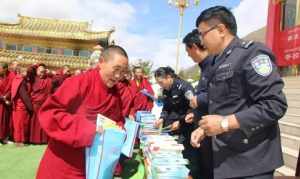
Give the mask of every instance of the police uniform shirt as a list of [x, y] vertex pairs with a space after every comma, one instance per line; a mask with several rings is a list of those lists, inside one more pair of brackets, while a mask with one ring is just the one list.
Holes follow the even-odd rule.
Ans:
[[184, 121], [185, 116], [190, 108], [189, 105], [189, 100], [186, 99], [184, 94], [188, 91], [194, 91], [194, 90], [190, 83], [178, 78], [174, 78], [173, 84], [169, 90], [163, 90], [163, 98], [162, 100], [164, 105], [162, 111], [161, 116], [164, 120], [164, 122], [163, 126], [167, 126], [178, 120]]
[[282, 91], [284, 84], [277, 70], [273, 53], [261, 43], [244, 42], [236, 37], [223, 52], [223, 53], [215, 58], [214, 64], [209, 73], [208, 86], [208, 97], [209, 103], [208, 108], [209, 114], [227, 115], [234, 114], [240, 125], [240, 129], [218, 135], [213, 138], [214, 174], [214, 178], [229, 178], [245, 176], [251, 176], [271, 171], [279, 167], [283, 164], [280, 142], [280, 136], [278, 124], [278, 120], [285, 114], [287, 107], [285, 96]]

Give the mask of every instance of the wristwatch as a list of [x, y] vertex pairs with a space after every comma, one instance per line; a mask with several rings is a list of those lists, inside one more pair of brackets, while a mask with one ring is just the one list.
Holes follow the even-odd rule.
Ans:
[[222, 129], [226, 132], [229, 130], [229, 121], [227, 117], [228, 116], [223, 116], [223, 119], [222, 119], [220, 124]]

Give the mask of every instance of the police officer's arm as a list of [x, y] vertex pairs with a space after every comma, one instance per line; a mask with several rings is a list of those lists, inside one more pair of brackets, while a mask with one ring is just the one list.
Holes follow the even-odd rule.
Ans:
[[[192, 92], [194, 95], [195, 91], [193, 87], [190, 83], [186, 82], [184, 83], [183, 83], [181, 88], [183, 93], [184, 94], [189, 91], [193, 91]], [[188, 111], [186, 112], [189, 113], [193, 112], [193, 109], [189, 107]], [[184, 122], [184, 120], [186, 115], [187, 114], [183, 115], [179, 118], [183, 119]]]
[[[255, 57], [249, 58], [250, 60], [244, 64], [245, 87], [251, 106], [247, 109], [239, 112], [235, 114], [236, 120], [238, 121], [240, 129], [249, 137], [265, 128], [274, 124], [285, 114], [287, 108], [287, 104], [285, 96], [282, 91], [284, 84], [277, 71], [276, 65], [274, 63], [274, 57], [272, 61], [270, 56], [260, 51]], [[266, 68], [268, 66], [263, 64], [269, 62], [270, 62], [270, 69]]]
[[162, 101], [164, 105], [163, 106], [162, 111], [160, 115], [160, 119], [166, 120], [164, 119], [166, 119], [168, 115], [168, 111], [170, 110], [169, 107], [168, 103], [166, 99], [167, 98], [161, 98], [161, 102]]
[[208, 97], [207, 86], [206, 86], [202, 84], [198, 89], [198, 94], [196, 95], [198, 107], [200, 107], [200, 106], [206, 109], [208, 106]]

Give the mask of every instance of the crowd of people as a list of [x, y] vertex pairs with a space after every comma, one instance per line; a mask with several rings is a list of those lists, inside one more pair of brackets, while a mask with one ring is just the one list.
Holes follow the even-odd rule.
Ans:
[[[179, 136], [178, 141], [184, 145], [183, 156], [189, 160], [190, 177], [196, 179], [229, 179], [272, 179], [275, 169], [283, 164], [278, 121], [285, 113], [287, 108], [287, 103], [282, 90], [284, 85], [277, 70], [275, 62], [276, 58], [270, 50], [260, 43], [244, 41], [238, 38], [236, 21], [231, 11], [224, 6], [216, 6], [204, 10], [196, 20], [196, 29], [186, 35], [183, 40], [188, 54], [201, 70], [201, 77], [197, 86], [193, 88], [189, 83], [177, 76], [171, 67], [160, 67], [154, 73], [155, 80], [162, 89], [162, 94], [159, 98], [163, 103], [161, 115], [155, 122], [155, 126], [170, 130], [170, 134]], [[7, 64], [0, 64], [0, 93], [1, 97], [0, 110], [1, 119], [0, 128], [0, 138], [4, 143], [10, 135], [16, 143], [49, 143], [40, 164], [37, 174], [37, 179], [85, 179], [84, 147], [91, 145], [95, 133], [103, 131], [95, 128], [96, 115], [100, 113], [114, 121], [123, 128], [125, 116], [133, 120], [136, 112], [140, 110], [152, 111], [154, 101], [140, 91], [145, 90], [150, 94], [155, 96], [150, 83], [144, 75], [142, 67], [137, 66], [130, 71], [128, 67], [128, 55], [122, 47], [114, 45], [103, 50], [95, 66], [80, 75], [71, 75], [70, 70], [65, 67], [61, 72], [51, 76], [47, 74], [45, 65], [41, 64], [17, 72], [15, 63], [12, 63], [10, 72]]]
[[[72, 71], [68, 66], [64, 66], [60, 69], [55, 71], [47, 69], [46, 65], [42, 64], [36, 64], [26, 68], [21, 66], [17, 60], [8, 64], [4, 63], [0, 63], [0, 114], [0, 142], [3, 144], [14, 142], [16, 146], [20, 147], [26, 144], [47, 144], [48, 140], [47, 134], [43, 130], [40, 125], [38, 112], [40, 108], [49, 96], [55, 93], [57, 89], [61, 86], [66, 79], [74, 76], [78, 76], [86, 72], [81, 70], [76, 70]], [[142, 67], [135, 66], [132, 71], [128, 69], [124, 78], [117, 85], [123, 95], [122, 112], [124, 116], [134, 119], [134, 115], [137, 110], [151, 110], [153, 105], [151, 100], [137, 92], [143, 89], [147, 89], [152, 94], [154, 94], [150, 83], [144, 76]], [[85, 71], [89, 71], [95, 68], [99, 68], [97, 65], [93, 64], [90, 69]]]

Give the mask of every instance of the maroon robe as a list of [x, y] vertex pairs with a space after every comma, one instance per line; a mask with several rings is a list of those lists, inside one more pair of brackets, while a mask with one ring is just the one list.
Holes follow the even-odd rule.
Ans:
[[40, 123], [38, 117], [38, 113], [41, 106], [45, 101], [50, 94], [51, 93], [52, 83], [50, 78], [46, 78], [42, 79], [38, 77], [36, 77], [31, 89], [31, 99], [33, 107], [34, 112], [31, 118], [30, 123], [30, 137], [29, 142], [35, 144], [43, 144], [47, 143], [47, 136], [40, 126]]
[[140, 110], [151, 111], [153, 107], [153, 102], [151, 99], [140, 92], [142, 89], [146, 89], [150, 94], [154, 95], [154, 92], [151, 85], [147, 79], [145, 78], [144, 77], [141, 81], [141, 83], [137, 83], [135, 79], [131, 80], [130, 85], [131, 90], [133, 93], [134, 94], [133, 105], [130, 112], [131, 115], [135, 115], [136, 112]]
[[122, 115], [124, 118], [129, 116], [130, 114], [130, 109], [132, 108], [133, 104], [133, 95], [131, 90], [129, 81], [125, 80], [126, 81], [119, 82], [117, 85], [118, 90], [120, 94], [121, 99], [121, 103]]
[[12, 121], [10, 120], [11, 118], [11, 106], [6, 104], [2, 97], [5, 96], [6, 96], [6, 100], [10, 101], [11, 93], [11, 85], [13, 80], [15, 76], [15, 74], [11, 72], [8, 72], [5, 78], [0, 78], [0, 121], [0, 141], [3, 140], [4, 140], [10, 136], [12, 132]]
[[65, 80], [72, 75], [67, 74], [63, 74], [63, 70], [59, 70], [55, 76], [53, 76], [52, 81], [52, 92], [55, 92], [59, 86], [61, 86], [64, 81]]
[[13, 137], [15, 142], [21, 143], [28, 142], [29, 140], [29, 126], [30, 114], [32, 114], [33, 110], [33, 108], [30, 100], [29, 91], [29, 87], [27, 83], [25, 81], [22, 76], [17, 75], [12, 82], [11, 93], [12, 105], [13, 109], [12, 113], [13, 129]]
[[82, 74], [68, 78], [56, 92], [48, 98], [41, 108], [39, 115], [42, 128], [44, 129], [49, 137], [49, 141], [48, 146], [42, 159], [37, 174], [37, 179], [85, 179], [85, 147], [90, 146], [96, 132], [96, 115], [99, 113], [117, 122], [121, 126], [125, 125], [122, 116], [119, 92], [116, 87], [111, 88], [107, 88], [100, 76], [99, 69], [94, 69]]

